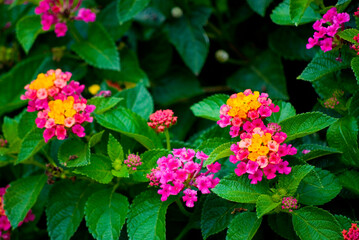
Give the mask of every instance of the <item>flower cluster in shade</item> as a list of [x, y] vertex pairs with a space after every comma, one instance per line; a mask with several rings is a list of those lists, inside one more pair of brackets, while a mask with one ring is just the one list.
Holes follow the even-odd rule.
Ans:
[[359, 230], [356, 223], [352, 223], [351, 229], [347, 230], [344, 229], [342, 232], [344, 240], [359, 240]]
[[340, 90], [335, 90], [332, 95], [333, 96], [329, 98], [324, 101], [324, 103], [323, 103], [325, 108], [327, 108], [334, 109], [338, 104], [339, 106], [340, 102], [338, 98], [342, 97], [344, 95], [344, 91]]
[[[41, 19], [42, 29], [45, 31], [49, 30], [54, 24], [55, 28], [54, 30], [57, 37], [65, 36], [68, 29], [66, 23], [70, 20], [77, 20], [87, 22], [94, 22], [96, 18], [96, 14], [89, 9], [85, 8], [80, 8], [82, 0], [76, 1], [78, 3], [74, 4], [74, 0], [65, 0], [61, 1], [57, 0], [43, 0], [38, 4], [40, 5], [35, 8], [35, 12], [37, 15], [41, 15]], [[77, 10], [78, 10], [76, 17], [75, 15]]]
[[161, 133], [159, 132], [164, 132], [165, 129], [170, 127], [175, 124], [176, 124], [177, 120], [177, 117], [172, 115], [174, 114], [172, 110], [168, 109], [166, 110], [159, 110], [149, 116], [151, 117], [149, 118], [150, 122], [148, 122], [148, 126], [149, 126], [157, 131], [155, 132]]
[[353, 49], [357, 52], [357, 55], [359, 55], [359, 46], [357, 46], [359, 43], [359, 34], [355, 36], [354, 35], [353, 40], [358, 44], [354, 44], [350, 47]]
[[124, 160], [124, 162], [128, 168], [134, 170], [132, 171], [136, 171], [138, 166], [142, 165], [141, 159], [140, 156], [139, 156], [135, 154], [129, 154], [126, 160]]
[[93, 105], [87, 105], [87, 100], [81, 96], [81, 94], [85, 86], [76, 81], [70, 81], [71, 76], [71, 72], [63, 72], [59, 69], [55, 70], [50, 70], [45, 74], [41, 73], [29, 84], [25, 86], [26, 92], [21, 97], [22, 100], [29, 100], [27, 111], [32, 112], [37, 111], [37, 117], [35, 121], [38, 128], [45, 128], [43, 135], [45, 142], [55, 136], [60, 140], [65, 139], [68, 135], [68, 131], [71, 129], [73, 133], [81, 137], [85, 136], [85, 130], [82, 124], [86, 122], [92, 122], [94, 118], [89, 115], [97, 108]]
[[349, 22], [350, 18], [349, 13], [338, 13], [336, 8], [334, 7], [326, 11], [328, 12], [323, 15], [322, 19], [316, 21], [313, 25], [313, 29], [316, 31], [313, 36], [308, 39], [308, 43], [306, 46], [307, 49], [313, 48], [315, 46], [320, 46], [321, 50], [325, 52], [332, 50], [333, 48], [337, 46], [340, 39], [337, 34], [339, 30], [344, 30], [344, 23]]
[[[4, 197], [3, 197], [6, 191], [6, 190], [9, 186], [5, 187], [7, 188], [0, 188], [0, 239], [8, 240], [11, 236], [11, 225], [5, 213], [4, 206]], [[35, 220], [35, 216], [32, 212], [32, 210], [29, 210], [29, 211], [25, 217], [25, 219], [18, 224], [18, 228], [19, 227], [24, 223], [30, 222]]]
[[[219, 178], [215, 178], [213, 174], [220, 170], [221, 166], [218, 162], [213, 163], [206, 166], [207, 170], [206, 172], [201, 172], [204, 163], [208, 158], [208, 156], [202, 152], [197, 152], [192, 149], [181, 148], [183, 149], [173, 149], [172, 154], [159, 158], [157, 162], [158, 166], [150, 171], [152, 172], [146, 176], [150, 181], [150, 186], [159, 186], [160, 188], [157, 192], [162, 196], [161, 201], [166, 201], [170, 195], [178, 195], [182, 190], [184, 195], [182, 198], [187, 207], [193, 207], [195, 202], [197, 201], [197, 191], [201, 191], [202, 194], [209, 194], [211, 189], [215, 187], [219, 182]], [[195, 157], [201, 161], [197, 163], [194, 159]]]
[[289, 196], [291, 197], [283, 197], [282, 201], [282, 205], [281, 207], [284, 211], [285, 209], [288, 210], [290, 212], [294, 211], [292, 210], [294, 209], [298, 209], [298, 205], [297, 207], [298, 202], [296, 198]]
[[225, 104], [221, 106], [220, 111], [220, 120], [216, 123], [222, 128], [230, 126], [230, 134], [233, 138], [239, 136], [241, 132], [241, 127], [247, 122], [253, 121], [257, 119], [263, 119], [270, 116], [274, 112], [279, 112], [279, 106], [275, 106], [270, 98], [268, 98], [268, 94], [264, 93], [259, 93], [258, 91], [252, 92], [249, 88], [243, 92], [236, 94], [231, 95]]

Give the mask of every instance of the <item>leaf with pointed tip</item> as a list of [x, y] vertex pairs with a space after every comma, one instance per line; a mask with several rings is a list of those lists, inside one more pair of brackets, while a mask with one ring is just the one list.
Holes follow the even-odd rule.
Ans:
[[354, 44], [358, 44], [357, 43], [353, 38], [359, 34], [359, 30], [358, 30], [354, 28], [349, 28], [351, 29], [346, 29], [342, 31], [338, 32], [338, 36], [341, 38]]
[[117, 140], [112, 134], [109, 134], [109, 140], [107, 146], [107, 151], [110, 158], [112, 162], [115, 162], [117, 158], [118, 159], [122, 161], [124, 160], [124, 154], [123, 149], [121, 145]]
[[244, 212], [236, 215], [234, 219], [231, 222], [228, 229], [226, 239], [229, 240], [251, 240], [254, 236], [261, 224], [262, 220], [262, 218], [257, 219], [256, 213], [252, 212]]
[[75, 167], [87, 165], [90, 163], [90, 149], [87, 144], [76, 138], [72, 138], [65, 140], [65, 141], [60, 147], [58, 153], [58, 159], [61, 164], [67, 167]]
[[88, 165], [80, 167], [77, 167], [74, 171], [75, 173], [84, 175], [99, 182], [100, 183], [106, 184], [108, 183], [112, 180], [113, 176], [111, 172], [112, 168], [112, 165], [110, 159], [104, 156], [100, 155], [91, 155], [91, 163]]
[[265, 16], [265, 12], [267, 8], [273, 0], [247, 0], [248, 5], [250, 6], [253, 11], [257, 13], [263, 17]]
[[[343, 153], [341, 151], [335, 148], [314, 144], [304, 144], [297, 147], [297, 148], [299, 156], [297, 154], [297, 156], [302, 158], [305, 161], [307, 161], [324, 156], [332, 154], [341, 153]], [[310, 150], [310, 152], [305, 154], [302, 153], [303, 150]]]
[[236, 143], [234, 142], [226, 142], [228, 143], [224, 143], [215, 148], [210, 154], [207, 160], [205, 161], [204, 166], [206, 166], [213, 163], [218, 160], [222, 158], [229, 157], [229, 156], [234, 154], [233, 151], [231, 151], [230, 147], [234, 144]]
[[220, 111], [220, 107], [224, 104], [226, 104], [226, 102], [229, 97], [228, 95], [222, 94], [216, 94], [206, 98], [199, 102], [191, 106], [190, 108], [195, 116], [204, 118], [215, 121], [219, 120]]
[[16, 24], [16, 36], [21, 45], [25, 51], [27, 53], [28, 53], [34, 42], [39, 34], [43, 32], [42, 29], [41, 20], [40, 16], [36, 15], [33, 15], [29, 16], [25, 16], [20, 19]]
[[87, 105], [95, 105], [96, 107], [96, 109], [94, 111], [95, 114], [101, 114], [115, 107], [119, 102], [123, 100], [123, 98], [113, 97], [108, 98], [106, 97], [93, 97], [87, 101]]
[[351, 62], [351, 67], [353, 71], [357, 81], [359, 84], [359, 57], [354, 57]]
[[256, 210], [258, 219], [259, 218], [266, 214], [270, 212], [282, 203], [280, 201], [275, 203], [270, 195], [260, 195], [257, 200], [256, 205]]
[[278, 101], [280, 102], [274, 103], [280, 107], [280, 111], [278, 112], [272, 112], [271, 116], [267, 118], [268, 120], [268, 122], [279, 123], [284, 120], [294, 116], [296, 115], [296, 111], [292, 104], [282, 101]]
[[140, 12], [149, 4], [150, 0], [117, 0], [117, 17], [120, 24], [121, 25], [125, 22], [132, 19], [136, 14]]
[[352, 225], [352, 224], [354, 221], [345, 216], [339, 215], [334, 215], [334, 216], [338, 222], [342, 230], [343, 229], [349, 229]]
[[296, 25], [299, 23], [304, 13], [309, 6], [310, 4], [313, 0], [290, 0], [290, 16]]
[[104, 132], [104, 129], [103, 131], [96, 133], [90, 137], [89, 143], [88, 144], [90, 148], [94, 146], [100, 142], [102, 138], [102, 136]]
[[346, 171], [338, 176], [340, 184], [346, 189], [347, 189], [356, 194], [359, 195], [359, 172], [358, 172], [354, 170], [348, 170], [350, 171]]
[[287, 190], [289, 196], [294, 194], [297, 190], [298, 187], [300, 183], [306, 175], [310, 173], [314, 168], [314, 166], [308, 165], [299, 165], [292, 167], [291, 173], [287, 175], [283, 175], [279, 176], [278, 183], [278, 188], [283, 188]]
[[26, 160], [31, 157], [35, 154], [46, 144], [43, 137], [43, 130], [36, 127], [31, 130], [31, 131], [27, 133], [22, 142], [21, 145], [20, 151], [18, 157], [16, 161], [16, 164], [20, 163]]

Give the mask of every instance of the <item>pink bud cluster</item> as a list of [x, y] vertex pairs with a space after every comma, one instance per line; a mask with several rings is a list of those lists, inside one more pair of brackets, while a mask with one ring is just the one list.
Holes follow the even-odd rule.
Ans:
[[282, 208], [283, 210], [286, 209], [290, 212], [294, 211], [293, 210], [293, 209], [297, 209], [299, 207], [297, 206], [298, 202], [296, 198], [295, 200], [295, 198], [290, 196], [291, 197], [283, 197], [282, 202]]
[[359, 7], [358, 7], [356, 12], [354, 12], [354, 16], [357, 17], [359, 17]]
[[[336, 7], [332, 7], [334, 8], [329, 9], [326, 14], [324, 14], [322, 19], [316, 21], [313, 25], [313, 29], [316, 31], [313, 36], [308, 39], [308, 43], [306, 46], [307, 50], [315, 46], [320, 46], [322, 51], [326, 52], [331, 50], [338, 45], [340, 37], [336, 35], [339, 29], [344, 31], [344, 23], [349, 22], [350, 18], [349, 13], [338, 13]], [[324, 23], [328, 26], [323, 26]]]
[[134, 171], [138, 170], [137, 169], [137, 166], [143, 165], [142, 164], [140, 157], [140, 156], [133, 154], [129, 154], [126, 160], [124, 160], [124, 162], [127, 166], [129, 168], [133, 170]]
[[240, 136], [241, 141], [231, 146], [231, 150], [235, 153], [229, 157], [229, 161], [238, 165], [234, 172], [239, 176], [248, 173], [248, 178], [251, 179], [251, 184], [257, 184], [260, 180], [261, 182], [264, 174], [268, 180], [276, 177], [276, 173], [283, 174], [289, 174], [291, 171], [291, 167], [288, 167], [289, 162], [283, 161], [282, 157], [289, 155], [293, 155], [297, 153], [297, 149], [290, 144], [282, 144], [288, 136], [284, 132], [276, 131], [281, 127], [272, 127], [278, 124], [271, 123], [269, 126], [265, 126], [261, 119], [257, 119], [252, 122], [247, 121], [243, 127], [246, 132], [243, 132]]
[[302, 154], [307, 154], [312, 151], [310, 150], [304, 149], [302, 152]]
[[8, 143], [9, 142], [5, 139], [1, 137], [0, 138], [0, 147], [5, 147]]
[[350, 229], [348, 230], [350, 231], [348, 231], [344, 229], [342, 232], [342, 233], [344, 240], [359, 240], [359, 228], [358, 228], [356, 223], [352, 223], [352, 225]]
[[96, 96], [106, 97], [104, 98], [108, 97], [111, 97], [111, 91], [109, 90], [102, 90], [104, 91], [100, 91], [97, 95], [96, 93]]
[[239, 136], [243, 131], [241, 131], [241, 127], [244, 123], [248, 121], [252, 121], [258, 119], [263, 119], [269, 117], [274, 112], [278, 112], [280, 107], [273, 104], [267, 93], [260, 93], [256, 91], [253, 93], [249, 88], [242, 93], [241, 91], [240, 93], [231, 95], [226, 104], [222, 105], [220, 109], [220, 120], [216, 123], [222, 128], [230, 126], [230, 134], [232, 138]]
[[[359, 54], [359, 46], [356, 45], [356, 44], [352, 44], [354, 45], [351, 45], [351, 48], [355, 50], [357, 53], [358, 56]], [[359, 33], [358, 35], [353, 37], [353, 40], [357, 42], [359, 45]]]
[[330, 108], [333, 109], [338, 105], [340, 104], [340, 101], [337, 99], [343, 96], [344, 95], [344, 91], [340, 90], [337, 90], [333, 92], [332, 97], [327, 99], [324, 103], [324, 107], [326, 108]]
[[177, 120], [177, 117], [172, 115], [174, 114], [172, 110], [168, 109], [166, 110], [159, 110], [154, 113], [150, 115], [150, 122], [148, 122], [148, 126], [149, 126], [154, 129], [159, 133], [164, 131], [165, 129], [170, 127], [175, 124], [176, 124]]
[[[78, 9], [81, 6], [82, 0], [79, 0], [77, 4], [75, 5], [73, 0], [64, 0], [62, 4], [59, 0], [42, 0], [39, 4], [39, 6], [35, 8], [35, 12], [37, 15], [41, 15], [41, 23], [45, 32], [50, 29], [52, 25], [55, 25], [55, 33], [57, 37], [65, 36], [68, 29], [66, 23], [69, 20], [78, 20], [83, 21], [87, 23], [90, 22], [94, 22], [96, 18], [96, 14], [89, 9], [84, 8]], [[76, 17], [75, 12], [79, 9], [79, 10]]]
[[[182, 198], [187, 207], [193, 207], [195, 202], [197, 201], [197, 191], [200, 190], [204, 194], [209, 194], [211, 188], [214, 188], [219, 182], [219, 178], [214, 178], [214, 174], [220, 170], [221, 166], [218, 162], [207, 165], [207, 171], [201, 173], [204, 161], [208, 159], [208, 156], [202, 152], [196, 152], [191, 149], [181, 148], [183, 149], [173, 149], [172, 154], [159, 158], [157, 162], [158, 166], [157, 168], [151, 170], [151, 173], [146, 176], [150, 181], [150, 186], [159, 186], [160, 188], [157, 192], [162, 196], [161, 201], [166, 201], [170, 195], [177, 195], [184, 189], [184, 195]], [[200, 164], [194, 161], [194, 157], [200, 160]], [[197, 188], [199, 190], [191, 189], [193, 188]]]
[[[6, 190], [9, 186], [5, 187], [7, 188], [0, 188], [0, 239], [2, 239], [6, 240], [10, 239], [11, 235], [10, 228], [11, 230], [11, 225], [5, 213], [4, 206], [3, 201], [4, 203], [4, 197], [3, 197], [6, 191]], [[18, 228], [19, 227], [24, 223], [28, 222], [33, 221], [35, 220], [35, 216], [32, 212], [32, 210], [29, 210], [29, 211], [25, 217], [25, 219], [18, 224]]]
[[90, 114], [97, 108], [93, 105], [87, 105], [87, 100], [81, 96], [82, 91], [84, 90], [85, 86], [76, 81], [70, 81], [71, 76], [71, 72], [63, 72], [59, 69], [56, 70], [50, 70], [45, 74], [39, 74], [36, 79], [29, 84], [25, 86], [26, 92], [21, 97], [22, 100], [29, 100], [27, 110], [29, 112], [37, 111], [37, 117], [35, 121], [38, 128], [45, 128], [43, 135], [45, 142], [55, 136], [60, 140], [65, 139], [68, 135], [68, 130], [72, 129], [72, 132], [80, 137], [85, 137], [85, 129], [81, 124], [94, 121]]

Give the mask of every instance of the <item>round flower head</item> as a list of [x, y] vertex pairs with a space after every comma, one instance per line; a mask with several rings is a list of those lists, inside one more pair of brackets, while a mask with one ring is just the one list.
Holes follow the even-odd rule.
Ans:
[[171, 127], [173, 125], [177, 122], [177, 117], [172, 115], [174, 114], [172, 110], [166, 109], [168, 110], [159, 110], [154, 113], [150, 115], [150, 122], [148, 122], [148, 125], [152, 128], [156, 130], [156, 132], [162, 132], [167, 128]]
[[[150, 181], [150, 186], [159, 186], [160, 188], [157, 192], [162, 196], [161, 201], [166, 201], [170, 195], [177, 195], [183, 190], [184, 195], [182, 198], [187, 207], [193, 207], [195, 202], [197, 201], [197, 191], [201, 191], [202, 194], [209, 194], [211, 189], [215, 187], [219, 182], [219, 178], [214, 178], [214, 174], [220, 170], [220, 164], [216, 163], [207, 165], [207, 172], [201, 172], [205, 160], [207, 160], [208, 156], [202, 152], [196, 152], [191, 149], [181, 148], [183, 149], [173, 149], [172, 154], [159, 158], [157, 162], [158, 166], [150, 171], [152, 172], [146, 176]], [[196, 162], [195, 157], [201, 161]], [[192, 188], [198, 188], [196, 190]]]
[[138, 170], [137, 169], [137, 166], [143, 165], [142, 164], [140, 157], [140, 156], [133, 154], [129, 154], [126, 160], [124, 160], [124, 162], [128, 168], [134, 171]]
[[298, 201], [293, 197], [283, 197], [282, 202], [282, 208], [283, 210], [286, 209], [290, 212], [294, 211], [292, 210], [294, 209], [298, 209], [298, 205], [297, 207]]

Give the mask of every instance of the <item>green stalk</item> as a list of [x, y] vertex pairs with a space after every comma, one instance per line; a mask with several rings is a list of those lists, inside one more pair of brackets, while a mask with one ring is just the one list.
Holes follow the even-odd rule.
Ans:
[[166, 138], [167, 148], [169, 150], [171, 150], [170, 140], [170, 136], [169, 133], [168, 128], [166, 128], [165, 133]]
[[180, 200], [180, 198], [177, 198], [176, 201], [176, 203], [180, 210], [185, 216], [190, 217], [192, 214], [186, 210]]

